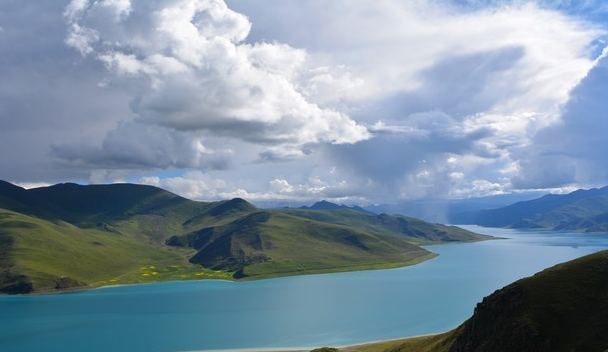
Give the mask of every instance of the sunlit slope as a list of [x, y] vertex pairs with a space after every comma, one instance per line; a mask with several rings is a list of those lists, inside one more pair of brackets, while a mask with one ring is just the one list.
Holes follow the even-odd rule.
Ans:
[[463, 241], [474, 241], [490, 239], [491, 237], [478, 234], [453, 226], [448, 226], [440, 224], [433, 224], [415, 218], [398, 215], [392, 215], [382, 214], [378, 215], [367, 212], [361, 212], [350, 209], [340, 209], [325, 211], [319, 210], [285, 209], [281, 212], [294, 216], [324, 222], [352, 227], [385, 235], [395, 236], [407, 239], [410, 243], [423, 244], [430, 244], [440, 242]]
[[21, 293], [47, 291], [72, 287], [85, 286], [93, 282], [109, 279], [129, 272], [138, 271], [142, 265], [157, 264], [187, 264], [187, 260], [175, 251], [169, 251], [147, 242], [134, 239], [116, 232], [99, 229], [82, 229], [63, 221], [51, 222], [6, 210], [0, 209], [0, 269], [2, 269], [0, 279], [0, 292], [11, 293]]
[[167, 243], [177, 246], [189, 246], [198, 250], [197, 254], [191, 258], [192, 262], [216, 269], [235, 271], [237, 277], [253, 277], [304, 273], [391, 267], [407, 265], [431, 258], [435, 255], [408, 242], [406, 238], [387, 236], [353, 227], [322, 222], [297, 217], [278, 211], [257, 211], [225, 225], [206, 228], [186, 235], [171, 238]]

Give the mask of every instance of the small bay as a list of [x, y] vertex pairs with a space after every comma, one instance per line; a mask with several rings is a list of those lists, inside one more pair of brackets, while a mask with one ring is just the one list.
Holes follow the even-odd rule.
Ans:
[[476, 303], [498, 288], [555, 264], [608, 248], [608, 235], [567, 232], [510, 230], [462, 226], [477, 232], [506, 238], [474, 243], [437, 245], [426, 248], [441, 255], [435, 259], [414, 266], [389, 270], [353, 272], [292, 277], [247, 282], [207, 281], [170, 282], [106, 288], [81, 292], [31, 296], [0, 296], [0, 351], [15, 352], [29, 351], [64, 352], [72, 351], [157, 352], [252, 348], [265, 349], [325, 346], [334, 346], [440, 332], [453, 328], [470, 316]]

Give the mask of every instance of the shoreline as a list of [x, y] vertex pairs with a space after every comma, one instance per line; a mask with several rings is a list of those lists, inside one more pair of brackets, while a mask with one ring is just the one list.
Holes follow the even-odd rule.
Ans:
[[383, 263], [363, 264], [351, 266], [322, 269], [315, 269], [303, 272], [280, 273], [276, 273], [269, 275], [263, 275], [256, 277], [237, 279], [217, 278], [201, 279], [199, 278], [195, 279], [177, 280], [173, 279], [148, 282], [122, 283], [115, 283], [107, 285], [97, 286], [90, 285], [65, 288], [54, 290], [49, 289], [27, 293], [7, 294], [0, 293], [0, 297], [5, 296], [29, 296], [59, 294], [82, 292], [96, 289], [150, 284], [166, 282], [199, 281], [214, 280], [237, 283], [242, 282], [273, 279], [287, 277], [292, 277], [310, 275], [316, 275], [333, 274], [349, 272], [384, 270], [390, 270], [417, 265], [438, 258], [438, 254], [427, 249], [427, 247], [478, 242], [499, 239], [509, 239], [499, 237], [486, 235], [488, 238], [466, 241], [462, 241], [435, 243], [419, 246], [424, 250], [428, 252], [426, 255], [403, 262]]
[[7, 297], [14, 296], [28, 296], [47, 295], [62, 294], [71, 293], [75, 293], [105, 289], [134, 286], [139, 286], [155, 284], [166, 283], [189, 282], [214, 281], [219, 281], [231, 283], [237, 283], [238, 281], [229, 280], [223, 279], [198, 279], [194, 280], [164, 280], [151, 282], [137, 283], [114, 284], [95, 287], [91, 286], [82, 286], [76, 287], [49, 291], [51, 290], [28, 293], [16, 294], [0, 294], [0, 297], [7, 296]]
[[325, 347], [331, 347], [346, 351], [356, 351], [362, 348], [371, 347], [375, 345], [381, 345], [395, 343], [395, 345], [414, 339], [420, 338], [431, 337], [446, 333], [447, 331], [418, 335], [382, 340], [377, 340], [353, 344], [334, 346], [328, 346], [296, 347], [280, 347], [258, 348], [247, 348], [225, 349], [188, 350], [186, 351], [172, 351], [175, 352], [308, 352], [315, 349]]
[[36, 291], [28, 293], [8, 294], [0, 294], [0, 297], [5, 296], [31, 296], [44, 295], [61, 294], [82, 292], [106, 288], [111, 288], [162, 283], [177, 282], [184, 282], [219, 281], [235, 283], [262, 280], [267, 280], [291, 277], [314, 275], [323, 275], [363, 271], [390, 270], [417, 265], [436, 258], [440, 255], [429, 251], [428, 255], [405, 262], [397, 263], [365, 264], [359, 267], [357, 266], [330, 269], [312, 270], [308, 272], [296, 272], [289, 274], [280, 273], [273, 275], [250, 278], [229, 280], [224, 278], [218, 278], [182, 280], [162, 280], [150, 282], [136, 283], [115, 283], [107, 285], [97, 286], [81, 286], [65, 288], [54, 290], [48, 290]]

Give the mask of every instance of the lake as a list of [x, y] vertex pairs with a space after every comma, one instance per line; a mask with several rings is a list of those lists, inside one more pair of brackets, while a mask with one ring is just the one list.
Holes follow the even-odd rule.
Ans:
[[555, 264], [608, 248], [608, 235], [565, 232], [510, 230], [463, 226], [476, 232], [508, 238], [474, 243], [437, 245], [426, 248], [440, 254], [437, 258], [418, 265], [398, 269], [300, 276], [247, 282], [205, 281], [172, 282], [107, 288], [73, 293], [31, 296], [0, 296], [0, 352], [67, 352], [71, 351], [154, 352], [192, 351], [247, 348], [264, 349], [335, 346], [440, 332], [454, 328], [470, 316], [476, 303], [498, 288]]

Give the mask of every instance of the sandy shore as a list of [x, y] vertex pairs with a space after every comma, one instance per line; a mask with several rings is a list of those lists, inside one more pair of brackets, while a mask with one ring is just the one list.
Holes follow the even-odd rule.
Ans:
[[[314, 349], [322, 347], [334, 347], [346, 351], [355, 351], [371, 347], [375, 345], [399, 344], [407, 340], [417, 338], [434, 336], [442, 333], [438, 333], [436, 334], [432, 334], [420, 335], [398, 338], [393, 339], [372, 341], [358, 344], [337, 346], [325, 346], [303, 347], [288, 347], [280, 348], [282, 347], [272, 348], [255, 348], [233, 349], [220, 349], [204, 350], [180, 351], [181, 352], [308, 352]], [[387, 348], [385, 346], [380, 349]]]

